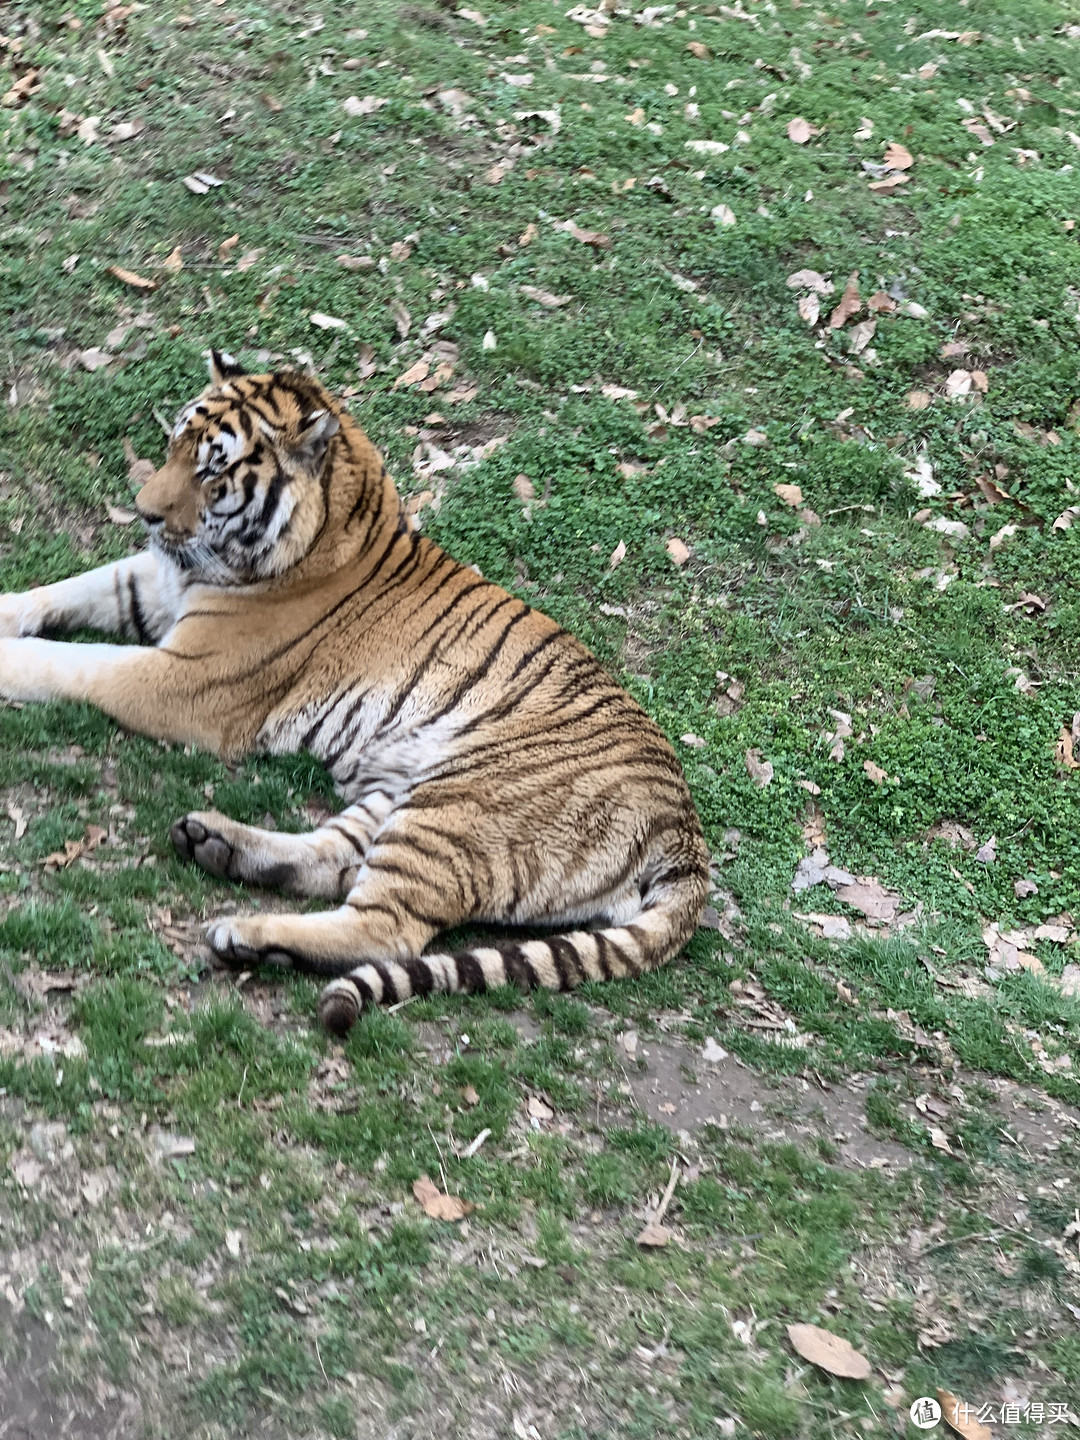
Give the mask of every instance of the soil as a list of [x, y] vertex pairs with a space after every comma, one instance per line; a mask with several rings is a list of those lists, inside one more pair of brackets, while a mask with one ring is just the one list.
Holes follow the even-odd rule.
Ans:
[[5, 1302], [0, 1301], [0, 1440], [133, 1440], [141, 1431], [140, 1407], [133, 1396], [120, 1394], [103, 1385], [98, 1396], [70, 1392], [57, 1359], [56, 1344], [48, 1327], [23, 1311], [17, 1316]]

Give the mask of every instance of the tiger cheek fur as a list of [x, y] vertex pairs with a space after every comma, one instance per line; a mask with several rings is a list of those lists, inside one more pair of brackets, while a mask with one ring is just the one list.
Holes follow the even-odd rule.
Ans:
[[[195, 811], [172, 827], [178, 851], [213, 874], [336, 902], [320, 914], [258, 914], [217, 921], [209, 931], [210, 946], [228, 965], [285, 964], [329, 979], [319, 1011], [328, 1029], [343, 1034], [365, 1007], [437, 991], [477, 991], [509, 983], [558, 989], [653, 969], [675, 955], [696, 928], [707, 893], [709, 855], [684, 777], [666, 737], [578, 641], [549, 619], [456, 561], [412, 529], [381, 459], [357, 424], [316, 381], [295, 373], [248, 376], [228, 357], [213, 355], [211, 387], [180, 414], [167, 461], [137, 497], [153, 542], [149, 553], [24, 596], [0, 597], [0, 647], [0, 697], [89, 699], [131, 728], [166, 740], [199, 742], [223, 754], [311, 752], [327, 766], [345, 803], [342, 811], [310, 834], [271, 832]], [[546, 928], [548, 936], [445, 953], [425, 951], [440, 931], [468, 921]], [[23, 637], [82, 623], [137, 638], [142, 647], [59, 645]]]

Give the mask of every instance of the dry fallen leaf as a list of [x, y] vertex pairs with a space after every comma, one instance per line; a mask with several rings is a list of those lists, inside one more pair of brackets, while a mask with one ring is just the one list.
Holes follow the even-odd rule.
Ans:
[[173, 275], [180, 273], [184, 268], [181, 247], [178, 243], [162, 263], [161, 268], [167, 273]]
[[876, 785], [881, 785], [888, 777], [886, 771], [870, 760], [866, 760], [863, 764], [864, 771], [871, 781]]
[[813, 326], [817, 324], [820, 314], [820, 303], [817, 293], [811, 293], [798, 298], [798, 312], [800, 316], [808, 325]]
[[927, 408], [931, 403], [932, 396], [927, 392], [920, 390], [911, 390], [906, 397], [906, 403], [909, 409], [916, 410], [921, 410]]
[[609, 558], [609, 562], [608, 566], [609, 570], [614, 570], [622, 561], [626, 554], [626, 546], [624, 541], [620, 540]]
[[928, 1131], [931, 1141], [933, 1147], [945, 1153], [952, 1155], [954, 1153], [946, 1133], [941, 1127], [929, 1127]]
[[860, 910], [867, 919], [889, 923], [894, 919], [900, 904], [900, 895], [889, 891], [876, 879], [866, 879], [839, 886], [835, 892], [837, 899], [853, 908]]
[[224, 264], [229, 258], [232, 251], [239, 242], [239, 233], [230, 236], [219, 245], [218, 250], [218, 262]]
[[762, 761], [760, 749], [750, 749], [745, 752], [744, 761], [747, 772], [756, 787], [765, 789], [771, 782], [774, 775], [774, 767], [770, 761]]
[[470, 1084], [465, 1087], [462, 1092], [463, 1099], [470, 1108], [474, 1107], [480, 1103], [480, 1097], [475, 1087]]
[[535, 1096], [531, 1096], [527, 1103], [527, 1112], [530, 1118], [545, 1122], [554, 1119], [554, 1111], [544, 1102]]
[[14, 824], [15, 829], [13, 838], [17, 841], [26, 833], [27, 823], [24, 813], [20, 807], [9, 800], [6, 805], [6, 809], [8, 816]]
[[399, 300], [394, 300], [391, 306], [391, 311], [394, 317], [396, 329], [401, 339], [407, 338], [411, 325], [411, 314]]
[[897, 142], [889, 142], [883, 157], [883, 163], [891, 169], [899, 171], [903, 171], [913, 166], [914, 160], [910, 152], [902, 145]]
[[611, 249], [611, 240], [608, 234], [595, 231], [582, 229], [574, 221], [565, 221], [558, 227], [580, 242], [594, 248], [605, 249]]
[[548, 291], [529, 285], [520, 285], [520, 292], [528, 298], [547, 308], [558, 308], [570, 303], [573, 297], [569, 295], [557, 296]]
[[1061, 765], [1070, 770], [1080, 768], [1080, 763], [1074, 759], [1074, 744], [1072, 735], [1069, 728], [1063, 726], [1058, 740], [1055, 746], [1054, 755], [1055, 763]]
[[690, 557], [690, 551], [683, 541], [674, 536], [666, 541], [665, 548], [670, 558], [676, 566], [682, 566]]
[[315, 310], [309, 314], [309, 321], [318, 328], [326, 330], [343, 330], [348, 328], [348, 323], [344, 320]]
[[457, 1221], [463, 1219], [475, 1207], [459, 1198], [441, 1193], [428, 1176], [423, 1175], [413, 1184], [413, 1195], [430, 1218], [448, 1221]]
[[528, 247], [538, 235], [538, 228], [534, 222], [530, 222], [519, 237], [517, 242], [519, 247], [524, 248]]
[[636, 1237], [636, 1243], [641, 1246], [651, 1248], [660, 1248], [668, 1245], [673, 1237], [673, 1232], [661, 1223], [657, 1222], [649, 1222]]
[[871, 1363], [845, 1339], [817, 1326], [805, 1324], [790, 1324], [786, 1327], [789, 1341], [800, 1356], [835, 1376], [854, 1379], [866, 1379], [871, 1373]]
[[513, 482], [513, 488], [516, 495], [523, 504], [527, 504], [535, 498], [535, 487], [527, 475], [521, 473], [516, 476]]
[[197, 171], [182, 178], [182, 182], [191, 193], [198, 195], [203, 195], [208, 193], [210, 189], [220, 187], [224, 182], [212, 174], [204, 171]]
[[786, 504], [793, 508], [800, 506], [803, 502], [803, 494], [799, 485], [781, 483], [773, 484], [774, 493]]
[[816, 271], [811, 269], [803, 269], [788, 276], [786, 282], [788, 288], [797, 289], [810, 289], [823, 296], [833, 293], [835, 287], [832, 282]]
[[868, 319], [858, 323], [849, 333], [849, 352], [856, 355], [860, 354], [865, 350], [876, 332], [877, 324], [876, 319]]
[[686, 48], [695, 58], [704, 59], [709, 58], [711, 53], [708, 46], [699, 41], [692, 41], [687, 44]]
[[863, 307], [859, 294], [858, 284], [859, 272], [854, 270], [848, 279], [841, 300], [830, 315], [829, 324], [830, 328], [839, 329], [854, 315]]
[[978, 1407], [967, 1404], [945, 1389], [939, 1387], [937, 1395], [946, 1423], [966, 1440], [993, 1440], [993, 1433], [991, 1429], [977, 1420]]
[[719, 225], [725, 227], [731, 227], [737, 223], [735, 214], [731, 207], [723, 203], [714, 206], [710, 213], [712, 219]]
[[365, 380], [375, 373], [377, 369], [374, 347], [368, 343], [364, 343], [360, 347], [358, 355], [358, 372], [360, 380]]
[[820, 129], [813, 127], [802, 117], [796, 117], [789, 121], [786, 128], [788, 137], [794, 144], [805, 144], [813, 137], [822, 133]]
[[117, 265], [107, 266], [107, 272], [123, 283], [137, 290], [147, 292], [155, 290], [158, 284], [156, 280], [146, 278]]
[[227, 1251], [232, 1258], [239, 1258], [241, 1254], [242, 1244], [242, 1232], [238, 1229], [230, 1229], [225, 1230], [225, 1243]]
[[374, 113], [380, 108], [390, 102], [387, 98], [372, 96], [368, 96], [361, 98], [354, 96], [349, 96], [343, 103], [343, 107], [347, 115], [354, 117], [366, 116]]
[[125, 436], [123, 440], [123, 449], [128, 468], [128, 478], [133, 486], [141, 487], [155, 472], [155, 467], [150, 460], [138, 457], [130, 439]]
[[396, 389], [403, 386], [407, 387], [419, 384], [429, 376], [430, 366], [428, 361], [420, 359], [394, 380], [392, 389]]

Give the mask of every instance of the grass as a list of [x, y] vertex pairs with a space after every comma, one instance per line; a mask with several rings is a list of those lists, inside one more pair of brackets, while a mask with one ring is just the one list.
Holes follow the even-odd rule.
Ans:
[[[137, 538], [107, 515], [131, 502], [124, 446], [159, 461], [165, 419], [199, 387], [210, 342], [256, 365], [309, 362], [354, 408], [438, 542], [577, 631], [663, 725], [680, 752], [713, 848], [723, 931], [704, 930], [663, 974], [565, 996], [427, 1000], [364, 1019], [343, 1048], [316, 1032], [308, 983], [226, 984], [203, 971], [198, 925], [228, 907], [279, 903], [211, 881], [171, 856], [167, 825], [204, 797], [237, 819], [303, 829], [332, 792], [308, 756], [228, 767], [207, 755], [165, 750], [75, 706], [0, 710], [0, 1289], [53, 1329], [69, 1382], [135, 1392], [148, 1435], [536, 1434], [567, 1439], [716, 1435], [718, 1420], [765, 1438], [903, 1434], [907, 1403], [945, 1384], [974, 1403], [1000, 1403], [1008, 1379], [1048, 1403], [1074, 1393], [1080, 1365], [1066, 1305], [1080, 1303], [1076, 1262], [1062, 1241], [1077, 1195], [1080, 1007], [1057, 983], [1077, 944], [1030, 940], [1043, 971], [986, 975], [982, 929], [1071, 922], [1080, 912], [1080, 782], [1055, 748], [1080, 706], [1080, 527], [1053, 527], [1077, 498], [1080, 54], [1069, 8], [1037, 2], [696, 6], [579, 19], [556, 4], [499, 2], [483, 22], [442, 3], [387, 4], [317, 17], [288, 4], [164, 4], [145, 9], [15, 1], [6, 14], [5, 89], [33, 68], [38, 88], [0, 111], [5, 390], [0, 427], [0, 589], [20, 589], [123, 554]], [[766, 1103], [737, 1124], [661, 1122], [635, 1107], [664, 1053], [696, 1084], [708, 1036], [734, 1055]], [[895, 890], [916, 919], [905, 931], [829, 942], [797, 918], [804, 910], [858, 918], [824, 887], [792, 896], [792, 873], [822, 825], [832, 862]], [[819, 1323], [851, 1339], [876, 1367], [863, 1387], [794, 1362], [783, 1330], [792, 1320]], [[851, 272], [896, 299], [862, 352], [826, 320]], [[907, 1160], [864, 1167], [844, 1159], [836, 1097], [854, 1088], [873, 1134]], [[633, 1242], [675, 1159], [682, 1175], [669, 1216], [681, 1242], [653, 1252]], [[455, 345], [454, 376], [433, 393], [393, 385], [437, 338]], [[420, 1173], [476, 1207], [457, 1228], [427, 1221], [411, 1197]], [[810, 267], [835, 281], [816, 329], [801, 320], [788, 276]], [[889, 196], [867, 187], [889, 141], [908, 148], [911, 179]], [[805, 1084], [822, 1098], [817, 1135], [777, 1125]], [[94, 824], [108, 844], [59, 871], [42, 863]], [[950, 402], [947, 376], [981, 370], [988, 388]], [[852, 717], [844, 759], [833, 761], [834, 710]], [[108, 272], [116, 264], [159, 283], [140, 295]], [[785, 128], [798, 115], [822, 132], [797, 146]], [[223, 182], [198, 196], [180, 182], [198, 170]], [[764, 788], [747, 771], [751, 749], [774, 768]], [[911, 477], [922, 458], [939, 489], [926, 497]], [[91, 374], [78, 357], [96, 346], [114, 358]], [[606, 247], [578, 240], [561, 221], [609, 237]], [[387, 103], [350, 116], [349, 95]], [[961, 539], [923, 523], [962, 520]], [[547, 308], [522, 286], [570, 299]]]

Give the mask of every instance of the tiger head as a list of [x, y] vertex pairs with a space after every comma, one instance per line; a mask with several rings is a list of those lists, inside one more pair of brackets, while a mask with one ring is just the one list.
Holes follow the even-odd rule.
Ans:
[[211, 385], [181, 411], [170, 438], [166, 461], [141, 489], [134, 503], [148, 529], [152, 544], [193, 575], [215, 585], [243, 584], [279, 575], [306, 556], [326, 519], [330, 445], [341, 426], [333, 401], [314, 380], [293, 372], [249, 375], [228, 355], [211, 350]]

